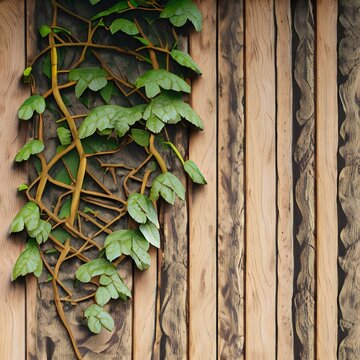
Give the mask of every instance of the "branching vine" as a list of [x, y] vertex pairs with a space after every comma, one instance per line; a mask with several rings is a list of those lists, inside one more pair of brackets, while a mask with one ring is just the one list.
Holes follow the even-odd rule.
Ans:
[[[183, 120], [200, 129], [204, 126], [197, 114], [182, 98], [183, 93], [190, 93], [191, 87], [185, 79], [194, 74], [201, 74], [199, 67], [187, 53], [178, 49], [179, 39], [176, 29], [190, 21], [197, 31], [201, 31], [201, 14], [191, 0], [172, 0], [168, 1], [140, 0], [120, 1], [107, 9], [96, 13], [89, 19], [56, 1], [52, 0], [52, 22], [38, 29], [45, 47], [35, 57], [23, 74], [24, 81], [30, 85], [32, 94], [20, 107], [18, 115], [21, 120], [35, 119], [36, 137], [25, 144], [15, 157], [16, 162], [26, 161], [31, 157], [34, 162], [37, 174], [31, 184], [21, 184], [18, 190], [24, 192], [28, 201], [16, 216], [11, 225], [11, 233], [26, 231], [28, 235], [26, 246], [14, 266], [12, 280], [30, 273], [38, 277], [42, 274], [44, 265], [52, 284], [55, 306], [61, 320], [68, 333], [77, 358], [82, 359], [75, 337], [67, 320], [64, 304], [77, 304], [90, 301], [84, 312], [88, 327], [95, 334], [103, 328], [113, 330], [114, 321], [104, 307], [112, 299], [128, 299], [132, 295], [119, 272], [123, 260], [130, 257], [141, 271], [150, 267], [149, 246], [160, 247], [159, 221], [157, 211], [159, 198], [173, 205], [176, 197], [185, 200], [185, 190], [180, 180], [170, 172], [162, 152], [173, 151], [179, 159], [179, 163], [194, 183], [206, 184], [206, 180], [194, 162], [185, 160], [168, 134], [168, 129]], [[114, 66], [108, 58], [129, 58], [140, 73], [135, 81]], [[75, 260], [79, 263], [75, 276], [78, 286], [70, 287], [61, 275], [66, 262]], [[59, 13], [86, 28], [86, 38], [67, 28], [59, 20]], [[83, 105], [84, 111], [74, 112], [73, 100]], [[56, 145], [47, 130], [56, 127]], [[95, 12], [102, 0], [89, 0]], [[43, 85], [47, 78], [49, 86], [45, 92], [39, 93]], [[85, 294], [78, 290], [86, 286]], [[43, 72], [34, 70], [41, 67]], [[91, 104], [90, 97], [95, 99]]]

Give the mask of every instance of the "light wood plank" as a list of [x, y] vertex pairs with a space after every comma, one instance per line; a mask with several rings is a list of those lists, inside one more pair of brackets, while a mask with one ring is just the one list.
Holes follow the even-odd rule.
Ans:
[[12, 269], [23, 245], [23, 236], [9, 238], [8, 233], [10, 224], [23, 203], [17, 195], [17, 186], [27, 180], [24, 171], [19, 167], [14, 167], [13, 162], [16, 153], [26, 141], [26, 127], [24, 123], [19, 129], [19, 121], [17, 117], [17, 111], [22, 102], [29, 94], [28, 88], [20, 84], [21, 76], [25, 66], [25, 39], [24, 35], [25, 27], [24, 0], [5, 0], [0, 2], [0, 74], [1, 80], [0, 95], [1, 99], [0, 112], [1, 125], [0, 138], [1, 155], [0, 200], [0, 216], [2, 224], [0, 231], [0, 248], [3, 259], [1, 263], [0, 280], [0, 351], [2, 359], [25, 359], [25, 293], [24, 282], [20, 280], [13, 284], [9, 281]]
[[344, 145], [340, 148], [340, 153], [344, 161], [344, 165], [340, 172], [339, 179], [339, 198], [345, 220], [340, 235], [342, 243], [339, 262], [344, 274], [343, 283], [339, 285], [340, 289], [339, 299], [340, 313], [340, 341], [338, 356], [339, 360], [354, 360], [360, 358], [360, 316], [359, 312], [360, 302], [360, 294], [358, 285], [360, 281], [359, 265], [360, 253], [360, 218], [359, 214], [360, 206], [360, 178], [359, 174], [360, 158], [359, 146], [360, 142], [360, 110], [358, 98], [358, 92], [360, 81], [360, 63], [359, 59], [360, 47], [360, 40], [358, 34], [358, 30], [360, 26], [360, 18], [354, 15], [360, 12], [360, 4], [357, 0], [349, 1], [339, 0], [339, 20], [342, 27], [340, 32], [343, 36], [339, 43], [339, 69], [343, 77], [342, 83], [339, 88], [339, 92], [342, 106], [340, 121], [342, 121], [340, 133]]
[[300, 359], [315, 359], [315, 284], [316, 280], [315, 273], [315, 91], [314, 66], [315, 58], [314, 49], [315, 45], [314, 34], [314, 25], [313, 4], [312, 0], [296, 0], [294, 4], [294, 45], [295, 49], [294, 70], [295, 107], [296, 115], [294, 121], [294, 161], [293, 168], [296, 175], [295, 182], [296, 219], [294, 231], [296, 235], [295, 254], [295, 274], [296, 282], [294, 294], [294, 316], [296, 340]]
[[134, 273], [133, 296], [134, 301], [133, 306], [133, 352], [134, 360], [143, 360], [152, 359], [153, 351], [153, 347], [155, 339], [155, 322], [156, 310], [157, 288], [157, 250], [152, 247], [149, 251], [151, 259], [151, 265], [149, 269], [142, 272], [136, 269]]
[[195, 110], [204, 121], [205, 128], [204, 132], [193, 132], [190, 137], [189, 158], [195, 161], [203, 172], [208, 182], [206, 186], [192, 186], [189, 198], [190, 213], [189, 218], [189, 302], [189, 358], [194, 359], [206, 359], [210, 360], [216, 358], [216, 272], [216, 219], [217, 215], [216, 206], [216, 159], [217, 155], [216, 142], [217, 135], [216, 102], [216, 0], [197, 0], [196, 2], [202, 12], [203, 20], [203, 27], [201, 33], [194, 33], [190, 40], [190, 54], [199, 65], [203, 72], [202, 78], [194, 81], [191, 98], [192, 105]]
[[277, 245], [278, 249], [277, 272], [278, 277], [277, 298], [277, 339], [278, 359], [288, 360], [293, 356], [294, 348], [292, 313], [293, 281], [294, 266], [293, 241], [293, 184], [292, 161], [292, 136], [293, 132], [292, 119], [293, 108], [292, 99], [292, 39], [291, 26], [292, 28], [290, 0], [280, 0], [275, 2], [275, 8], [277, 32], [276, 53], [277, 81], [277, 173], [278, 177], [277, 186], [278, 215], [277, 232]]
[[245, 96], [246, 106], [246, 200], [247, 207], [246, 222], [246, 354], [249, 359], [275, 359], [276, 336], [276, 197], [275, 136], [275, 65], [274, 6], [273, 1], [248, 0], [245, 2], [246, 36], [245, 40], [246, 46], [246, 92]]
[[316, 29], [317, 40], [316, 71], [316, 138], [317, 222], [317, 322], [316, 326], [317, 334], [317, 359], [337, 359], [337, 263], [338, 239], [337, 214], [337, 158], [338, 136], [338, 123], [337, 116], [338, 112], [337, 99], [337, 11], [338, 5], [336, 0], [318, 0], [317, 4]]
[[218, 128], [218, 246], [218, 335], [218, 359], [244, 359], [244, 289], [244, 269], [245, 265], [244, 232], [245, 215], [244, 200], [244, 154], [245, 140], [244, 136], [245, 128], [243, 99], [244, 95], [244, 81], [243, 60], [244, 33], [243, 2], [235, 0], [226, 0], [219, 3], [218, 12], [218, 19], [219, 23], [218, 34], [219, 45], [218, 88], [219, 93], [218, 102], [219, 109]]

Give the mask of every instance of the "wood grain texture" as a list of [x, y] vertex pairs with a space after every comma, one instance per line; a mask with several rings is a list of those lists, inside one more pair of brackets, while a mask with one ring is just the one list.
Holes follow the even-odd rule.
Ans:
[[275, 55], [274, 6], [273, 1], [247, 0], [245, 4], [246, 34], [245, 40], [246, 46], [246, 159], [246, 202], [247, 206], [246, 221], [246, 346], [246, 355], [251, 359], [275, 359], [276, 337], [276, 200], [275, 133], [276, 129], [275, 118]]
[[[154, 354], [156, 359], [186, 359], [188, 350], [188, 260], [188, 223], [187, 202], [183, 201], [177, 200], [173, 206], [166, 205], [165, 203], [161, 210], [162, 228], [162, 245], [159, 251], [158, 262], [159, 260], [158, 269], [159, 289], [157, 303], [157, 318], [156, 341], [154, 349]], [[166, 154], [166, 160], [169, 165], [169, 171], [178, 177], [186, 187], [186, 177], [175, 154], [171, 152]], [[186, 157], [188, 146], [188, 133], [187, 129], [178, 129], [175, 134], [171, 134], [172, 142], [175, 143], [180, 152]], [[180, 40], [185, 44], [186, 39]], [[186, 46], [181, 46], [185, 50]]]
[[342, 332], [342, 340], [339, 346], [338, 358], [342, 360], [354, 360], [360, 358], [360, 345], [359, 341], [360, 331], [360, 318], [359, 314], [360, 302], [359, 284], [360, 278], [359, 266], [360, 250], [360, 220], [359, 216], [360, 202], [359, 194], [360, 188], [360, 179], [359, 175], [360, 163], [360, 154], [359, 150], [360, 138], [359, 92], [360, 80], [360, 64], [359, 57], [360, 41], [359, 37], [360, 21], [360, 5], [358, 1], [351, 0], [347, 1], [341, 0], [340, 5], [340, 13], [339, 20], [342, 27], [343, 35], [339, 43], [339, 69], [344, 78], [339, 90], [342, 107], [345, 118], [341, 125], [340, 135], [343, 141], [343, 145], [340, 149], [340, 153], [344, 161], [339, 177], [339, 199], [346, 220], [340, 234], [341, 240], [345, 251], [339, 262], [345, 276], [344, 280], [341, 286], [339, 297], [340, 315], [340, 325]]
[[294, 305], [295, 331], [300, 347], [297, 359], [315, 359], [315, 353], [315, 218], [315, 130], [314, 65], [314, 25], [313, 4], [311, 0], [297, 0], [294, 5], [295, 54], [294, 65], [294, 75], [296, 92], [295, 111], [296, 130], [294, 141], [294, 170], [296, 174], [295, 189], [296, 211], [298, 215], [295, 224], [295, 229], [297, 243], [295, 256], [298, 267], [294, 275], [296, 279], [296, 285], [294, 297]]
[[337, 260], [338, 237], [337, 216], [337, 161], [338, 131], [337, 80], [337, 0], [320, 0], [317, 2], [316, 21], [317, 50], [316, 59], [316, 160], [317, 231], [317, 286], [316, 307], [317, 321], [316, 325], [317, 339], [317, 359], [336, 359], [337, 355]]
[[203, 20], [202, 32], [193, 34], [190, 41], [190, 53], [203, 71], [203, 76], [193, 83], [191, 102], [194, 109], [204, 121], [205, 128], [203, 132], [192, 133], [190, 137], [189, 150], [189, 156], [201, 169], [208, 183], [205, 187], [192, 185], [189, 197], [189, 284], [189, 357], [193, 359], [206, 359], [211, 360], [216, 358], [216, 315], [216, 298], [217, 294], [216, 283], [216, 230], [217, 206], [216, 195], [217, 191], [216, 184], [216, 165], [217, 151], [216, 147], [217, 131], [216, 68], [216, 0], [197, 0], [196, 2], [202, 12]]
[[24, 283], [21, 279], [12, 284], [10, 278], [11, 272], [17, 258], [23, 246], [23, 236], [9, 237], [9, 225], [22, 205], [22, 201], [17, 195], [17, 186], [27, 180], [22, 167], [14, 167], [13, 160], [17, 152], [26, 141], [26, 125], [19, 126], [19, 121], [17, 117], [17, 109], [29, 94], [28, 88], [21, 84], [21, 76], [25, 66], [25, 43], [24, 32], [25, 24], [24, 1], [4, 0], [0, 3], [0, 71], [1, 81], [0, 94], [1, 98], [0, 109], [1, 128], [0, 133], [1, 161], [0, 196], [0, 216], [2, 224], [0, 231], [0, 249], [3, 256], [0, 271], [0, 284], [1, 288], [0, 303], [0, 358], [5, 359], [25, 359], [25, 294]]
[[157, 251], [155, 248], [151, 248], [149, 252], [151, 259], [151, 265], [149, 269], [145, 271], [142, 271], [135, 269], [134, 273], [133, 302], [133, 332], [132, 336], [134, 360], [143, 360], [152, 359], [153, 351], [153, 347], [155, 340], [155, 323], [156, 309], [157, 287]]
[[292, 310], [294, 264], [293, 251], [293, 188], [292, 155], [293, 128], [292, 123], [293, 104], [292, 97], [292, 28], [290, 0], [280, 0], [275, 2], [275, 9], [277, 33], [276, 49], [277, 89], [277, 203], [278, 210], [277, 235], [277, 275], [278, 279], [277, 288], [277, 348], [278, 354], [277, 358], [286, 360], [291, 358], [294, 352]]
[[218, 31], [218, 105], [219, 109], [218, 128], [218, 249], [218, 359], [243, 359], [245, 334], [244, 323], [244, 272], [245, 268], [244, 237], [245, 210], [244, 203], [244, 154], [245, 140], [244, 135], [245, 129], [244, 108], [243, 104], [244, 98], [244, 37], [243, 2], [233, 0], [219, 2], [218, 15], [219, 26]]

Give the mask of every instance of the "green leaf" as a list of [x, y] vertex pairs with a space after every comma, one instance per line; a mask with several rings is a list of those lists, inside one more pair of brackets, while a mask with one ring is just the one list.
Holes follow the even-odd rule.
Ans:
[[122, 280], [115, 267], [112, 263], [107, 260], [102, 258], [98, 258], [84, 264], [79, 267], [76, 273], [76, 278], [83, 282], [88, 282], [95, 276], [101, 276], [99, 282], [100, 286], [96, 293], [96, 300], [99, 305], [103, 306], [112, 298], [116, 299], [120, 297], [125, 300], [129, 297], [131, 297], [131, 293], [130, 291]]
[[196, 73], [201, 74], [201, 70], [200, 69], [193, 59], [192, 59], [190, 55], [182, 51], [178, 50], [172, 50], [170, 54], [173, 59], [178, 63], [183, 66], [191, 69], [196, 72]]
[[60, 27], [52, 27], [52, 28], [47, 25], [43, 25], [39, 28], [39, 32], [42, 38], [44, 38], [49, 35], [52, 31], [55, 33], [59, 33], [63, 32], [69, 34], [71, 34], [72, 33], [68, 30], [64, 28]]
[[61, 243], [64, 244], [66, 241], [67, 240], [71, 238], [71, 235], [66, 231], [60, 227], [58, 227], [53, 230], [52, 229], [51, 235], [57, 240]]
[[194, 183], [201, 184], [205, 185], [207, 182], [205, 178], [196, 164], [191, 160], [187, 160], [184, 164], [184, 169], [186, 172], [190, 177]]
[[18, 187], [18, 191], [20, 192], [28, 189], [28, 185], [24, 183], [22, 185], [21, 183]]
[[52, 30], [51, 29], [48, 25], [43, 25], [39, 28], [39, 32], [42, 38], [44, 38], [50, 34]]
[[154, 133], [158, 133], [162, 130], [165, 125], [156, 115], [148, 117], [148, 118], [146, 122], [146, 127], [151, 131]]
[[30, 84], [31, 82], [31, 77], [32, 67], [30, 66], [31, 67], [27, 67], [23, 72], [23, 82], [26, 84]]
[[70, 214], [71, 210], [72, 198], [70, 195], [69, 197], [67, 197], [60, 209], [59, 212], [58, 217], [61, 219], [68, 218]]
[[40, 140], [29, 140], [31, 141], [27, 142], [17, 154], [15, 158], [15, 162], [20, 162], [29, 159], [30, 155], [37, 154], [43, 151], [44, 149], [44, 143]]
[[159, 231], [155, 225], [150, 222], [145, 223], [147, 224], [140, 224], [139, 229], [147, 241], [154, 246], [158, 248], [160, 248], [160, 235]]
[[145, 147], [149, 146], [150, 137], [150, 133], [148, 131], [140, 129], [137, 129], [133, 128], [135, 129], [131, 129], [131, 135], [135, 142], [139, 145]]
[[73, 69], [69, 72], [69, 81], [77, 81], [75, 89], [76, 97], [79, 98], [87, 88], [88, 88], [94, 91], [98, 91], [106, 86], [108, 82], [106, 78], [108, 75], [104, 69], [98, 68], [79, 68]]
[[37, 228], [31, 231], [28, 231], [28, 233], [31, 238], [35, 238], [38, 243], [39, 244], [44, 243], [48, 238], [52, 228], [50, 223], [41, 219], [39, 219], [39, 222]]
[[116, 270], [112, 275], [108, 276], [109, 275], [101, 275], [99, 282], [100, 286], [97, 290], [95, 296], [96, 301], [100, 306], [104, 306], [110, 299], [118, 299], [119, 297], [124, 300], [126, 300], [131, 297], [131, 292], [125, 284], [117, 272]]
[[13, 221], [10, 228], [10, 233], [18, 232], [22, 231], [25, 226], [28, 231], [34, 231], [38, 227], [40, 219], [40, 211], [36, 203], [32, 202], [27, 202], [23, 207], [16, 216]]
[[148, 197], [142, 194], [138, 193], [133, 193], [128, 197], [127, 208], [129, 214], [136, 222], [144, 224], [148, 220], [158, 227], [159, 225], [157, 213], [155, 208], [153, 204]]
[[139, 31], [135, 23], [126, 19], [115, 19], [109, 27], [112, 34], [117, 33], [115, 32], [121, 31], [129, 35], [135, 35], [139, 34]]
[[70, 145], [72, 140], [71, 139], [71, 131], [68, 129], [64, 127], [58, 127], [57, 130], [57, 134], [60, 141], [61, 145], [65, 146]]
[[30, 66], [31, 67], [27, 67], [23, 72], [23, 76], [27, 77], [30, 76], [30, 75], [32, 71], [32, 67]]
[[26, 99], [20, 107], [18, 113], [18, 117], [22, 120], [29, 120], [33, 115], [34, 111], [35, 111], [39, 114], [43, 113], [45, 110], [46, 105], [45, 100], [41, 95], [33, 95]]
[[150, 45], [149, 41], [146, 39], [142, 37], [136, 36], [133, 37], [138, 40], [143, 44], [146, 46]]
[[110, 262], [107, 260], [103, 258], [98, 258], [93, 260], [92, 260], [87, 263], [84, 264], [79, 267], [76, 272], [76, 278], [81, 281], [86, 283], [90, 281], [93, 277], [105, 274], [106, 275], [112, 275], [116, 269], [114, 265]]
[[201, 120], [199, 117], [191, 107], [190, 105], [182, 101], [180, 97], [176, 94], [172, 93], [164, 93], [151, 100], [145, 111], [143, 115], [144, 119], [147, 120], [154, 116], [158, 117], [163, 123], [167, 123], [171, 124], [176, 123], [180, 120], [181, 117], [185, 119], [197, 127], [203, 130], [203, 125]]
[[174, 175], [168, 172], [161, 174], [154, 179], [150, 192], [150, 199], [154, 201], [158, 199], [160, 195], [170, 204], [174, 204], [175, 200], [175, 195], [177, 195], [181, 200], [185, 200], [185, 190], [182, 184], [178, 178]]
[[100, 2], [102, 0], [89, 0], [92, 6], [93, 5], [94, 5]]
[[34, 273], [35, 276], [39, 277], [42, 272], [42, 265], [43, 267], [42, 261], [39, 250], [36, 243], [34, 239], [29, 239], [24, 250], [22, 252], [16, 262], [14, 268], [12, 272], [11, 278], [12, 282], [20, 276], [24, 276], [30, 273]]
[[106, 237], [104, 245], [106, 250], [106, 257], [111, 261], [121, 256], [122, 254], [131, 256], [138, 268], [141, 270], [147, 269], [150, 265], [150, 256], [147, 252], [149, 248], [149, 243], [144, 237], [139, 230], [119, 230], [115, 231]]
[[114, 322], [111, 316], [100, 306], [96, 304], [94, 304], [90, 306], [84, 311], [84, 315], [86, 319], [87, 317], [87, 324], [90, 331], [97, 334], [101, 331], [102, 327], [106, 328], [107, 330], [112, 331], [114, 327]]
[[83, 139], [82, 142], [83, 147], [86, 154], [91, 154], [99, 152], [109, 151], [114, 150], [118, 147], [118, 143], [115, 138], [108, 138], [107, 136], [103, 136], [95, 134], [93, 136]]
[[138, 78], [135, 83], [137, 88], [145, 87], [146, 97], [152, 98], [161, 92], [161, 88], [168, 90], [181, 91], [188, 93], [192, 92], [191, 91], [191, 87], [182, 79], [178, 76], [174, 74], [163, 69], [156, 70], [150, 70]]
[[67, 167], [61, 166], [60, 168], [55, 175], [56, 180], [69, 185], [73, 182], [72, 181], [68, 173], [68, 168], [73, 178], [76, 178], [79, 166], [79, 156], [76, 150], [75, 149], [64, 155], [62, 159], [65, 163]]
[[91, 111], [81, 124], [79, 130], [79, 137], [82, 139], [91, 135], [97, 130], [101, 131], [107, 129], [112, 129], [114, 128], [119, 136], [123, 136], [136, 121], [140, 120], [145, 109], [146, 105], [141, 104], [130, 108], [127, 108], [115, 105], [105, 105], [97, 107]]
[[127, 1], [119, 1], [119, 2], [115, 4], [106, 10], [98, 13], [92, 17], [92, 21], [93, 20], [103, 17], [108, 16], [115, 13], [120, 13], [129, 8], [128, 3]]
[[170, 21], [174, 26], [179, 27], [183, 26], [188, 20], [192, 22], [196, 30], [196, 31], [200, 31], [202, 26], [202, 18], [201, 13], [197, 6], [190, 0], [170, 0], [167, 4], [163, 10], [160, 15], [161, 18], [169, 18]]
[[100, 94], [103, 99], [107, 105], [109, 102], [113, 92], [114, 86], [113, 82], [108, 82], [108, 83], [105, 87], [100, 90]]

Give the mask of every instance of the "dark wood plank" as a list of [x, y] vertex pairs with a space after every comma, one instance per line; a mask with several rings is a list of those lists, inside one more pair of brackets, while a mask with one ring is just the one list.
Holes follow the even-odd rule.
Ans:
[[[75, 356], [67, 334], [57, 314], [53, 300], [53, 292], [51, 282], [46, 281], [48, 275], [45, 270], [39, 280], [39, 286], [34, 282], [28, 282], [27, 291], [32, 298], [27, 300], [28, 334], [27, 353], [29, 359], [71, 359]], [[64, 308], [67, 319], [75, 335], [79, 348], [85, 359], [118, 359], [120, 353], [124, 358], [132, 358], [132, 328], [133, 304], [132, 299], [126, 302], [118, 301], [111, 301], [107, 308], [114, 319], [115, 329], [111, 332], [104, 330], [99, 335], [94, 335], [87, 330], [83, 317], [83, 310], [92, 303], [87, 301], [76, 307], [65, 302]], [[35, 9], [32, 16], [28, 16], [29, 29], [28, 44], [28, 53], [30, 60], [38, 50], [39, 44], [37, 30], [42, 24], [49, 24], [51, 20], [51, 3], [44, 0], [36, 0]], [[47, 144], [46, 157], [50, 156], [56, 147], [56, 138], [54, 116], [52, 112], [46, 112], [44, 118], [46, 131], [45, 135]], [[74, 274], [81, 262], [71, 261], [62, 266], [62, 281], [73, 284]], [[59, 25], [77, 32], [79, 28], [78, 21], [59, 10]], [[120, 273], [128, 287], [132, 290], [132, 283], [133, 267], [131, 261], [126, 260], [121, 266]], [[67, 94], [72, 107], [72, 113], [82, 113], [87, 110], [77, 100], [73, 94]], [[86, 17], [91, 17], [86, 12], [90, 4], [85, 2], [73, 4], [75, 11]], [[111, 58], [116, 71], [123, 67], [123, 59], [113, 57], [112, 55], [104, 55], [105, 62]], [[39, 94], [48, 89], [49, 84], [43, 80], [37, 82], [37, 90]], [[54, 194], [50, 191], [45, 197], [45, 201], [49, 204], [53, 201]], [[116, 191], [116, 186], [110, 182], [111, 178], [109, 175], [105, 180], [112, 191]], [[33, 1], [28, 1], [29, 12], [33, 10]], [[34, 70], [42, 77], [41, 66]], [[48, 259], [52, 265], [56, 257], [54, 256]], [[92, 62], [93, 58], [90, 62], [90, 66], [98, 66]], [[33, 291], [37, 286], [36, 296]], [[123, 223], [116, 226], [127, 226]], [[118, 157], [115, 161], [122, 162]], [[92, 106], [102, 104], [96, 103]], [[121, 156], [127, 157], [125, 153]], [[109, 215], [104, 212], [104, 216]]]
[[315, 126], [314, 69], [315, 53], [313, 1], [309, 0], [297, 0], [294, 4], [294, 45], [295, 49], [294, 70], [295, 108], [294, 131], [294, 151], [295, 191], [295, 232], [296, 236], [295, 254], [296, 270], [294, 275], [296, 280], [294, 299], [294, 311], [296, 342], [299, 346], [297, 359], [315, 359], [315, 353], [315, 158]]
[[218, 49], [219, 53], [218, 66], [218, 104], [219, 108], [218, 129], [218, 269], [218, 359], [244, 359], [244, 269], [245, 265], [244, 248], [244, 224], [245, 220], [244, 197], [244, 133], [245, 129], [244, 108], [244, 75], [243, 71], [244, 53], [244, 11], [242, 1], [228, 0], [219, 3], [218, 12]]
[[[159, 272], [158, 276], [159, 282], [159, 289], [157, 310], [157, 327], [155, 353], [158, 359], [186, 359], [188, 351], [188, 247], [188, 226], [187, 202], [177, 200], [174, 206], [169, 206], [164, 204], [162, 211], [163, 235], [162, 248], [159, 252]], [[177, 158], [173, 153], [168, 153], [166, 157], [168, 165], [170, 165], [169, 170], [173, 173], [186, 185], [186, 178]], [[188, 131], [185, 129], [177, 129], [173, 137], [173, 141], [176, 145], [182, 154], [186, 154], [188, 146]]]
[[354, 0], [347, 1], [341, 0], [339, 10], [342, 37], [339, 42], [339, 69], [343, 77], [339, 91], [341, 102], [341, 111], [344, 116], [340, 132], [342, 143], [340, 154], [344, 162], [339, 175], [339, 198], [344, 217], [344, 221], [340, 236], [342, 244], [342, 257], [338, 260], [344, 275], [339, 294], [341, 341], [339, 347], [338, 358], [342, 360], [354, 360], [360, 358], [360, 316], [359, 312], [360, 302], [360, 294], [358, 285], [360, 280], [359, 266], [360, 252], [360, 219], [359, 215], [360, 203], [359, 193], [360, 189], [360, 179], [359, 175], [360, 163], [360, 154], [359, 150], [360, 138], [360, 132], [359, 97], [358, 92], [360, 81], [360, 59], [359, 55], [360, 43], [359, 35], [360, 19], [358, 15], [360, 11], [360, 3]]

